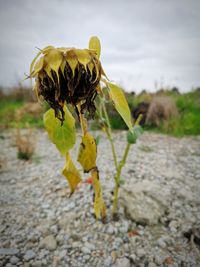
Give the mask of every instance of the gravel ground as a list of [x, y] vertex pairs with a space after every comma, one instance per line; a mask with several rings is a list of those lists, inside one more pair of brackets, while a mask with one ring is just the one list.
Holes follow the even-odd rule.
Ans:
[[[60, 173], [65, 161], [50, 142], [45, 132], [37, 130], [34, 135], [37, 145], [34, 157], [31, 161], [24, 161], [17, 159], [12, 131], [4, 131], [1, 135], [1, 141], [0, 206], [0, 266], [10, 267], [15, 266], [35, 267], [46, 266], [93, 267], [109, 266], [116, 267], [145, 266], [149, 267], [164, 266], [200, 266], [197, 252], [200, 250], [198, 237], [192, 244], [183, 234], [194, 228], [200, 229], [200, 137], [190, 137], [178, 139], [162, 135], [145, 133], [131, 149], [127, 164], [123, 170], [123, 177], [126, 181], [121, 190], [128, 186], [130, 191], [144, 184], [149, 196], [156, 201], [159, 211], [164, 211], [156, 223], [145, 223], [142, 219], [146, 214], [145, 209], [143, 215], [143, 199], [141, 199], [141, 212], [136, 220], [127, 215], [126, 204], [120, 205], [119, 212], [119, 220], [114, 222], [111, 218], [111, 207], [114, 167], [109, 143], [102, 133], [97, 132], [93, 135], [101, 135], [98, 151], [98, 163], [108, 215], [107, 224], [95, 220], [92, 205], [93, 192], [90, 185], [82, 182], [72, 197], [68, 199], [69, 189], [67, 182]], [[118, 155], [122, 156], [122, 152], [125, 145], [125, 132], [118, 132], [114, 136]], [[134, 207], [135, 198], [133, 203], [129, 202], [129, 206]], [[151, 213], [153, 219], [155, 215], [153, 208]], [[77, 147], [73, 156], [76, 157]], [[85, 174], [84, 179], [89, 176]]]

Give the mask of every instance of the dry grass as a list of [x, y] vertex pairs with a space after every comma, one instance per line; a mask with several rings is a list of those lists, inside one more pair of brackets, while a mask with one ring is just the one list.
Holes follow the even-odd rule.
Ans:
[[42, 106], [38, 103], [32, 102], [28, 102], [30, 103], [23, 104], [25, 105], [18, 109], [17, 109], [15, 113], [15, 117], [16, 121], [20, 121], [25, 115], [29, 115], [33, 117], [38, 119], [40, 118], [43, 111], [43, 110]]
[[170, 121], [174, 118], [177, 118], [178, 114], [178, 111], [176, 105], [174, 101], [171, 97], [165, 96], [155, 96], [152, 100], [149, 107], [146, 119], [146, 124], [155, 126], [159, 127], [162, 126], [166, 129], [167, 129], [172, 126]]
[[31, 128], [29, 128], [26, 132], [22, 134], [21, 130], [18, 127], [17, 129], [15, 139], [15, 141], [17, 149], [17, 154], [18, 158], [23, 160], [27, 160], [31, 159], [34, 153], [35, 149], [35, 145], [36, 143], [34, 138], [33, 137], [33, 132]]

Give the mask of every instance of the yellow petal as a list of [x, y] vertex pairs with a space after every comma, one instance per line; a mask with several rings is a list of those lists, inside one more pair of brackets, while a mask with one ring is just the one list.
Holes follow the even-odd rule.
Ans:
[[94, 190], [95, 192], [94, 205], [94, 209], [96, 217], [97, 218], [99, 219], [100, 218], [104, 219], [106, 216], [106, 207], [103, 198], [102, 194], [102, 190], [101, 185], [99, 179], [99, 174], [97, 168], [95, 169], [93, 169], [91, 173], [92, 174]]
[[87, 134], [83, 136], [82, 141], [79, 148], [78, 159], [77, 159], [80, 163], [82, 166], [84, 170], [84, 172], [89, 172], [92, 168], [96, 167], [96, 161], [97, 153], [96, 144], [94, 139], [89, 133], [85, 133]]
[[89, 44], [89, 48], [90, 50], [94, 50], [96, 53], [98, 58], [100, 58], [101, 48], [101, 46], [99, 38], [95, 36], [94, 36], [90, 38]]
[[49, 51], [49, 50], [55, 48], [52, 46], [48, 46], [38, 52], [37, 54], [31, 63], [30, 68], [30, 76], [33, 71], [33, 68], [35, 63], [39, 56], [43, 53], [44, 54]]
[[68, 152], [66, 155], [66, 162], [64, 168], [63, 167], [62, 173], [66, 178], [68, 180], [71, 192], [71, 194], [73, 193], [77, 186], [80, 182], [81, 181], [81, 177], [79, 172], [75, 166]]
[[47, 73], [48, 77], [50, 77], [53, 82], [54, 82], [53, 76], [52, 75], [50, 66], [47, 64], [44, 68], [45, 72]]
[[62, 52], [56, 49], [51, 49], [45, 56], [45, 60], [52, 70], [55, 71], [56, 74], [59, 80], [59, 78], [58, 71], [63, 59], [63, 55]]
[[85, 68], [86, 70], [87, 65], [91, 60], [91, 56], [89, 52], [89, 50], [85, 49], [75, 49], [74, 51], [76, 55], [78, 60]]
[[76, 67], [77, 67], [78, 62], [77, 57], [73, 49], [72, 49], [68, 51], [67, 50], [67, 54], [66, 59], [72, 71], [74, 77]]
[[92, 76], [94, 67], [94, 65], [91, 61], [89, 64], [88, 62], [88, 68], [90, 72], [91, 77]]

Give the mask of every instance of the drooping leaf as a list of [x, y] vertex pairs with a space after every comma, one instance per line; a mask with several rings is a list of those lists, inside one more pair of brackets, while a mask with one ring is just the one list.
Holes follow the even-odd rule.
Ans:
[[109, 89], [109, 93], [110, 97], [112, 100], [116, 109], [123, 119], [131, 132], [132, 129], [132, 119], [130, 110], [124, 94], [122, 90], [118, 86], [113, 84], [109, 82], [106, 82], [107, 85]]
[[101, 185], [99, 179], [99, 174], [97, 168], [96, 168], [92, 170], [91, 174], [92, 174], [94, 190], [95, 192], [94, 205], [94, 209], [96, 217], [96, 218], [100, 219], [99, 218], [105, 219], [106, 215], [106, 207], [103, 198]]
[[98, 58], [100, 58], [101, 50], [101, 44], [99, 38], [95, 36], [92, 36], [89, 41], [89, 48], [90, 50], [94, 50], [96, 53]]
[[62, 126], [60, 120], [55, 117], [54, 111], [53, 109], [49, 109], [44, 115], [44, 124], [47, 131], [50, 139], [56, 146], [62, 155], [65, 155], [68, 151], [70, 149], [74, 146], [76, 139], [75, 125], [75, 121], [72, 115], [65, 105], [64, 110], [65, 114], [64, 119], [65, 119]]
[[77, 159], [80, 163], [82, 166], [84, 170], [84, 172], [89, 172], [92, 168], [96, 167], [96, 162], [97, 152], [95, 140], [88, 132], [87, 134], [83, 136], [82, 141], [79, 148], [78, 159]]
[[62, 171], [62, 173], [66, 178], [68, 180], [71, 191], [71, 195], [72, 194], [81, 180], [81, 177], [79, 172], [75, 166], [68, 152], [66, 155], [66, 162], [64, 167]]

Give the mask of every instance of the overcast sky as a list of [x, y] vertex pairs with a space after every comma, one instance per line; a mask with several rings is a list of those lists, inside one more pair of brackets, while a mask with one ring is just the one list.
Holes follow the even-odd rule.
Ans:
[[7, 86], [12, 86], [24, 78], [24, 72], [28, 73], [30, 62], [37, 52], [36, 47], [42, 48], [48, 45], [83, 48], [87, 47], [89, 37], [93, 35], [99, 36], [102, 46], [102, 52], [101, 61], [105, 71], [110, 79], [115, 81], [130, 91], [133, 90], [138, 92], [142, 89], [155, 90], [155, 86], [177, 86], [183, 91], [187, 91], [194, 87], [200, 86], [200, 0], [109, 0], [33, 0], [0, 0], [0, 28], [1, 32], [0, 47], [0, 85]]

